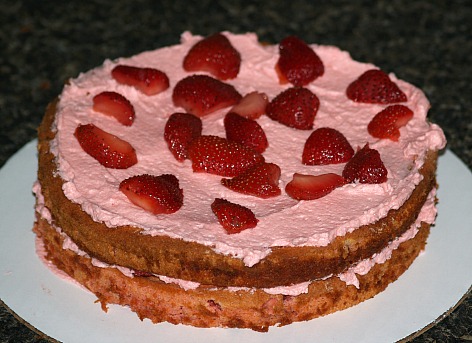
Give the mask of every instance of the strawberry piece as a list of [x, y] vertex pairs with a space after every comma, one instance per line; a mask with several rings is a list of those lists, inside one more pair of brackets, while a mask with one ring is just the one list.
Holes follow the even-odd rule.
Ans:
[[118, 120], [122, 124], [126, 126], [130, 126], [133, 122], [135, 117], [135, 113], [133, 105], [129, 101], [129, 100], [122, 95], [118, 93], [109, 91], [105, 91], [98, 94], [93, 98], [93, 110], [109, 116], [111, 116]]
[[137, 270], [133, 270], [132, 273], [134, 277], [150, 277], [154, 276], [154, 274], [146, 271]]
[[222, 179], [221, 181], [222, 185], [236, 192], [244, 194], [251, 195], [262, 198], [268, 198], [277, 196], [281, 194], [281, 191], [278, 185], [281, 173], [281, 169], [278, 165], [271, 163], [260, 163], [237, 176], [231, 179]]
[[320, 103], [318, 97], [306, 88], [292, 87], [280, 93], [267, 105], [266, 114], [272, 119], [290, 127], [303, 130], [307, 130], [312, 129], [315, 116], [316, 116]]
[[158, 176], [146, 174], [141, 174], [126, 179], [121, 182], [118, 189], [123, 192], [132, 203], [154, 214], [168, 214], [173, 213], [180, 209], [183, 204], [183, 190], [179, 188], [179, 180], [173, 174], [163, 174]]
[[346, 94], [348, 98], [356, 102], [385, 104], [401, 102], [407, 101], [407, 98], [405, 94], [389, 77], [384, 71], [373, 69], [365, 72], [349, 85], [346, 91]]
[[293, 178], [286, 186], [285, 189], [286, 193], [291, 197], [297, 200], [314, 200], [325, 196], [330, 193], [335, 189], [344, 185], [346, 182], [342, 176], [332, 173], [317, 175], [309, 175], [297, 173], [294, 173]]
[[306, 165], [322, 165], [344, 163], [350, 160], [350, 159], [354, 154], [354, 150], [342, 133], [332, 128], [324, 127], [313, 131], [305, 143], [305, 144], [302, 156], [302, 163]]
[[211, 205], [211, 209], [216, 216], [219, 222], [227, 232], [228, 234], [232, 234], [239, 233], [244, 230], [256, 227], [258, 222], [258, 220], [250, 209], [241, 205], [233, 203], [221, 198], [216, 198]]
[[260, 153], [263, 153], [268, 146], [268, 142], [264, 131], [257, 121], [243, 117], [236, 113], [230, 112], [225, 116], [224, 123], [227, 139], [250, 147]]
[[342, 175], [346, 180], [346, 182], [351, 183], [355, 182], [377, 184], [387, 181], [387, 170], [385, 167], [378, 151], [370, 148], [367, 143], [362, 149], [358, 150], [348, 163], [345, 166]]
[[398, 141], [400, 134], [399, 128], [405, 126], [408, 122], [413, 116], [413, 111], [407, 107], [403, 105], [392, 105], [387, 107], [383, 110], [375, 115], [374, 117], [368, 125], [368, 132], [374, 137], [382, 139], [389, 139], [393, 141]]
[[264, 162], [264, 157], [259, 153], [248, 147], [221, 137], [207, 135], [203, 135], [192, 141], [188, 148], [188, 154], [192, 164], [193, 171], [198, 172], [204, 172], [229, 177], [233, 177], [245, 171], [255, 165]]
[[276, 70], [281, 84], [289, 82], [296, 86], [303, 86], [308, 84], [324, 74], [324, 67], [322, 62], [318, 55], [302, 40], [294, 36], [288, 36], [281, 41], [279, 45], [279, 52], [280, 56], [276, 65]]
[[230, 111], [238, 114], [244, 117], [252, 119], [258, 119], [261, 115], [265, 113], [268, 102], [268, 98], [266, 94], [255, 91], [247, 94], [234, 106], [232, 107]]
[[144, 68], [122, 65], [118, 65], [111, 72], [113, 78], [119, 83], [133, 87], [137, 89], [148, 96], [155, 95], [164, 91], [169, 87], [169, 80], [166, 74], [158, 69], [150, 68]]
[[193, 140], [201, 135], [202, 129], [202, 122], [200, 118], [188, 113], [173, 113], [169, 118], [166, 124], [164, 132], [164, 138], [168, 145], [169, 149], [177, 160], [181, 162], [188, 158], [188, 146]]
[[233, 79], [238, 75], [241, 62], [241, 57], [239, 53], [232, 45], [226, 36], [220, 33], [216, 33], [201, 40], [194, 45], [189, 51], [185, 57], [183, 63], [183, 68], [187, 71], [204, 71], [208, 72], [217, 78], [221, 80]]
[[175, 106], [184, 108], [188, 112], [200, 117], [204, 116], [208, 114], [223, 108], [235, 105], [242, 97], [233, 86], [206, 75], [192, 75], [181, 80], [177, 83], [174, 89], [172, 98]]
[[130, 167], [137, 163], [137, 158], [135, 150], [129, 143], [99, 128], [92, 124], [88, 124], [84, 125], [79, 125], [76, 129], [74, 134], [78, 141], [84, 151], [98, 161], [99, 163], [108, 168], [119, 169], [125, 169]]

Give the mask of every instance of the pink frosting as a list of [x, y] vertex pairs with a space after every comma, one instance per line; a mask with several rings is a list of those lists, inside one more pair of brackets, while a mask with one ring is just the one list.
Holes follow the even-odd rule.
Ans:
[[[59, 175], [64, 179], [64, 193], [70, 200], [79, 204], [95, 221], [105, 223], [110, 229], [123, 225], [132, 225], [142, 229], [142, 235], [164, 235], [207, 245], [219, 253], [231, 255], [241, 259], [249, 266], [256, 264], [277, 246], [325, 246], [335, 238], [384, 217], [390, 209], [399, 208], [422, 178], [418, 171], [423, 166], [426, 151], [442, 149], [445, 145], [445, 136], [437, 125], [429, 123], [426, 118], [430, 105], [424, 94], [417, 88], [389, 74], [407, 96], [409, 101], [404, 104], [414, 111], [414, 116], [406, 126], [400, 129], [401, 135], [399, 142], [375, 139], [368, 134], [367, 125], [373, 116], [386, 106], [356, 103], [346, 98], [345, 91], [348, 84], [373, 65], [353, 61], [348, 53], [331, 46], [311, 45], [324, 63], [325, 74], [307, 86], [320, 100], [320, 108], [314, 122], [314, 128], [329, 126], [341, 131], [355, 148], [364, 146], [366, 142], [379, 151], [388, 172], [388, 182], [375, 185], [349, 184], [320, 199], [312, 201], [295, 201], [283, 192], [281, 196], [270, 199], [261, 199], [233, 192], [221, 186], [219, 176], [192, 172], [190, 161], [180, 163], [173, 158], [163, 138], [163, 130], [169, 114], [183, 110], [174, 106], [171, 98], [173, 85], [189, 74], [182, 69], [183, 58], [192, 45], [202, 38], [184, 32], [181, 44], [143, 53], [132, 57], [105, 62], [102, 66], [80, 75], [66, 86], [60, 97], [55, 124], [57, 135], [50, 148], [56, 157]], [[255, 34], [225, 34], [242, 56], [242, 64], [238, 78], [229, 81], [242, 95], [255, 90], [266, 93], [271, 99], [291, 85], [279, 85], [274, 67], [278, 58], [278, 47], [260, 45]], [[184, 204], [178, 212], [170, 215], [153, 215], [131, 204], [118, 189], [119, 183], [125, 178], [141, 173], [156, 174], [171, 173], [177, 176], [184, 191]], [[268, 138], [269, 147], [264, 154], [266, 161], [278, 164], [282, 170], [280, 185], [282, 190], [291, 179], [294, 173], [318, 174], [332, 172], [340, 174], [344, 165], [306, 166], [300, 162], [304, 143], [311, 132], [292, 129], [263, 116], [258, 119]], [[93, 123], [131, 143], [137, 151], [138, 164], [124, 170], [106, 169], [82, 150], [73, 134], [78, 124]], [[147, 96], [131, 87], [118, 84], [111, 78], [110, 70], [118, 64], [158, 68], [168, 75], [171, 87], [166, 91], [154, 96]], [[209, 206], [217, 196], [250, 207], [259, 219], [258, 227], [229, 236], [220, 226]], [[136, 119], [131, 127], [125, 127], [111, 118], [92, 111], [92, 97], [105, 90], [119, 92], [131, 101], [136, 111]], [[224, 136], [223, 119], [228, 109], [222, 109], [203, 118], [203, 133]]]

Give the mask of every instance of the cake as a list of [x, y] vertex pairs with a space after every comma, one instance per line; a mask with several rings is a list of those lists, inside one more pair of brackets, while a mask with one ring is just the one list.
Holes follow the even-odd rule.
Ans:
[[353, 306], [378, 294], [405, 272], [423, 248], [436, 215], [436, 165], [439, 151], [446, 145], [442, 129], [426, 120], [430, 102], [418, 88], [370, 64], [353, 61], [349, 54], [333, 46], [310, 45], [291, 35], [275, 45], [261, 44], [255, 34], [218, 33], [204, 38], [185, 31], [180, 44], [110, 61], [69, 81], [60, 96], [48, 106], [38, 134], [39, 177], [33, 188], [36, 198], [35, 228], [40, 255], [95, 294], [105, 311], [110, 302], [127, 306], [142, 319], [203, 327], [247, 328], [266, 332], [270, 327], [305, 321]]

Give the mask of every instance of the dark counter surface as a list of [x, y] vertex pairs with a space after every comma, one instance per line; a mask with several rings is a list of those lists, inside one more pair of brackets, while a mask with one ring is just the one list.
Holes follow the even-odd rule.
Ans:
[[[319, 3], [294, 0], [288, 1], [227, 1], [215, 2], [204, 0], [195, 3], [183, 0], [157, 1], [108, 1], [100, 0], [79, 2], [67, 1], [7, 1], [0, 2], [0, 167], [25, 144], [33, 139], [47, 103], [60, 93], [64, 82], [80, 73], [99, 65], [106, 59], [132, 55], [139, 52], [178, 43], [181, 32], [187, 30], [203, 35], [224, 30], [239, 33], [249, 31], [256, 32], [264, 42], [276, 43], [288, 34], [296, 34], [308, 42], [337, 46], [350, 52], [354, 59], [372, 63], [423, 89], [431, 101], [430, 119], [442, 127], [448, 139], [448, 146], [471, 170], [472, 166], [472, 1], [324, 1]], [[415, 338], [412, 342], [472, 342], [472, 296], [468, 293], [454, 311]], [[51, 342], [49, 338], [33, 330], [0, 302], [0, 342]]]

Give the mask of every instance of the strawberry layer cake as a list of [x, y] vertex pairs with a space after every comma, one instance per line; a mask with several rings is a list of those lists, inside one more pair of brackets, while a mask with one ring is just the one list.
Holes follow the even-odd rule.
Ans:
[[408, 268], [425, 246], [429, 230], [435, 219], [436, 164], [439, 151], [446, 145], [441, 128], [427, 121], [428, 101], [419, 89], [372, 65], [353, 61], [349, 54], [332, 46], [309, 45], [295, 36], [286, 37], [277, 45], [262, 45], [254, 34], [233, 34], [225, 32], [203, 37], [185, 32], [177, 45], [110, 61], [69, 81], [59, 98], [49, 106], [39, 130], [39, 180], [35, 183], [38, 253], [95, 294], [105, 310], [108, 303], [127, 305], [142, 319], [203, 327], [232, 327], [266, 331], [271, 326], [304, 321], [352, 306], [381, 292]]

